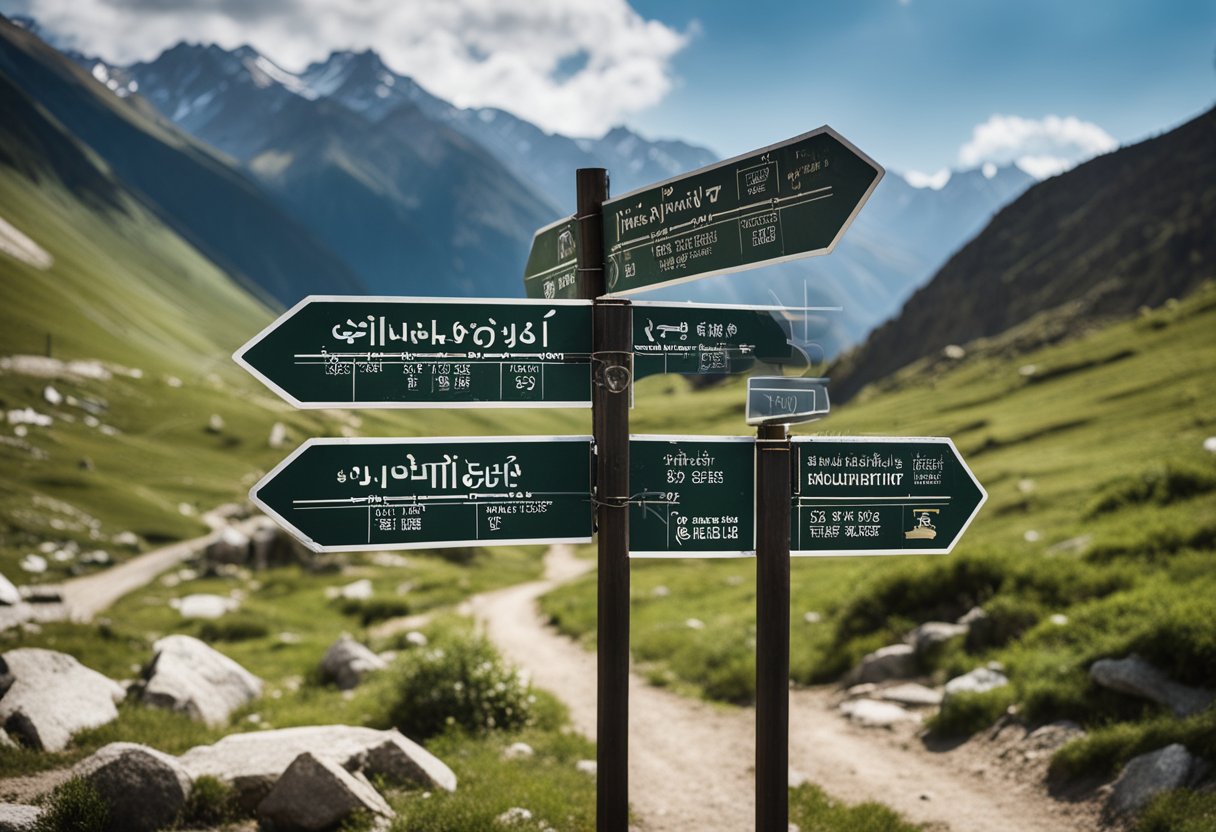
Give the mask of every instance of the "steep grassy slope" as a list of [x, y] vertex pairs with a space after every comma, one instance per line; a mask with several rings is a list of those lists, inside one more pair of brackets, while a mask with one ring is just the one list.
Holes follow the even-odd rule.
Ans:
[[1088, 322], [1128, 316], [1144, 305], [1155, 306], [1172, 297], [1179, 298], [1216, 273], [1216, 111], [1211, 110], [1171, 132], [1106, 155], [1035, 186], [999, 213], [975, 239], [961, 249], [926, 286], [913, 295], [896, 317], [873, 332], [865, 344], [841, 360], [833, 372], [838, 401], [916, 359], [939, 352], [943, 347], [1001, 333], [1037, 314], [1053, 309], [1068, 312], [1067, 323], [1048, 336], [1055, 339]]
[[338, 257], [287, 216], [251, 182], [215, 154], [130, 99], [118, 99], [68, 59], [31, 34], [0, 18], [0, 71], [102, 159], [125, 184], [168, 225], [246, 286], [286, 305], [311, 292], [359, 292], [361, 283]]

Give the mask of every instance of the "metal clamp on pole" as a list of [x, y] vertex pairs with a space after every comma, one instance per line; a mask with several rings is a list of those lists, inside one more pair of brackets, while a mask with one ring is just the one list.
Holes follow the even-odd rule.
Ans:
[[756, 832], [788, 832], [789, 649], [791, 470], [791, 448], [787, 424], [762, 424], [757, 428], [756, 489], [756, 564], [757, 572], [756, 697]]

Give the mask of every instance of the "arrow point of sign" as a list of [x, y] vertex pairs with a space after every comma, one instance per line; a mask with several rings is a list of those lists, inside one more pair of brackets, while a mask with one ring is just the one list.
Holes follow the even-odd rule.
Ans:
[[954, 455], [960, 467], [964, 471], [978, 491], [980, 496], [976, 505], [951, 542], [946, 551], [947, 554], [951, 553], [960, 539], [961, 540], [968, 528], [988, 499], [988, 493], [969, 467], [952, 439], [948, 437], [943, 437]]

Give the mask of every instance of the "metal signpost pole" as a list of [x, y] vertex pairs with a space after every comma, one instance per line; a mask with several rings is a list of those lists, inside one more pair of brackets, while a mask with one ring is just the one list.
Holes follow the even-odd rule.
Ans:
[[790, 573], [791, 448], [786, 424], [765, 424], [758, 427], [756, 449], [756, 561], [757, 565], [756, 694], [756, 832], [788, 832], [789, 637]]
[[597, 453], [595, 501], [598, 532], [597, 739], [597, 832], [626, 832], [628, 823], [628, 710], [630, 581], [628, 556], [629, 518], [629, 409], [632, 385], [631, 338], [633, 333], [629, 301], [599, 297], [604, 294], [602, 206], [607, 197], [608, 179], [604, 169], [578, 169], [577, 174], [577, 218], [581, 234], [578, 258], [579, 281], [593, 297], [593, 431]]

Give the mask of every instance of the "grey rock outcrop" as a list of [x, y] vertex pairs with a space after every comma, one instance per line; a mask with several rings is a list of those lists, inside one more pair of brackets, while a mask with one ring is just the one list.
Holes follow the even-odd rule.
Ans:
[[948, 681], [945, 686], [944, 693], [944, 698], [948, 699], [952, 696], [962, 693], [984, 693], [1006, 685], [1008, 681], [1007, 677], [1000, 672], [987, 667], [980, 667]]
[[941, 690], [914, 683], [904, 683], [882, 689], [874, 694], [877, 698], [903, 706], [918, 707], [930, 707], [940, 705], [943, 699], [943, 694]]
[[922, 655], [944, 644], [952, 639], [966, 635], [969, 629], [967, 625], [945, 622], [931, 621], [920, 624], [909, 633], [908, 640], [918, 655]]
[[0, 723], [9, 734], [31, 748], [57, 752], [66, 747], [72, 735], [81, 730], [106, 724], [118, 716], [116, 705], [125, 698], [125, 690], [117, 683], [81, 664], [72, 656], [54, 651], [35, 648], [23, 648], [5, 652], [0, 658]]
[[840, 706], [841, 712], [852, 721], [864, 727], [889, 727], [901, 722], [917, 722], [921, 717], [891, 702], [882, 702], [869, 699], [856, 699], [844, 702]]
[[270, 824], [276, 832], [324, 832], [335, 827], [356, 811], [362, 811], [384, 818], [391, 818], [396, 815], [384, 799], [362, 775], [352, 774], [333, 761], [305, 752], [296, 757], [258, 806], [257, 812], [259, 819]]
[[906, 644], [897, 644], [881, 648], [865, 656], [851, 674], [850, 681], [856, 683], [881, 682], [893, 679], [911, 678], [917, 674], [917, 664], [913, 646]]
[[0, 832], [37, 832], [39, 819], [42, 813], [42, 809], [36, 806], [7, 803], [0, 803]]
[[192, 779], [176, 759], [157, 750], [134, 743], [119, 742], [107, 745], [76, 765], [72, 773], [91, 784], [108, 806], [110, 827], [128, 832], [154, 832], [171, 824], [184, 806], [192, 788]]
[[19, 604], [23, 600], [21, 595], [15, 585], [0, 573], [0, 605], [10, 606]]
[[1189, 753], [1183, 745], [1175, 743], [1153, 752], [1136, 757], [1127, 764], [1113, 785], [1107, 804], [1107, 810], [1115, 814], [1122, 814], [1142, 809], [1157, 793], [1190, 785], [1201, 773], [1202, 762]]
[[183, 713], [212, 726], [224, 724], [232, 711], [257, 698], [261, 692], [261, 681], [237, 663], [195, 638], [183, 635], [173, 635], [161, 639], [154, 644], [155, 656], [147, 674], [141, 697], [145, 703]]
[[355, 726], [330, 725], [300, 727], [230, 735], [212, 745], [192, 748], [180, 757], [181, 762], [193, 777], [212, 776], [236, 788], [240, 805], [249, 811], [257, 806], [280, 776], [297, 756], [305, 752], [331, 761], [350, 771], [359, 771], [369, 777], [381, 777], [389, 782], [426, 788], [456, 791], [456, 776], [445, 763], [395, 730], [383, 731]]
[[343, 634], [327, 650], [320, 664], [320, 672], [323, 680], [335, 682], [340, 689], [347, 690], [357, 687], [363, 676], [370, 672], [384, 669], [388, 666], [386, 661], [347, 634]]
[[1090, 667], [1090, 676], [1095, 683], [1112, 690], [1148, 699], [1169, 708], [1178, 716], [1190, 716], [1206, 709], [1211, 706], [1216, 695], [1212, 691], [1188, 686], [1175, 682], [1154, 666], [1140, 657], [1134, 655], [1121, 659], [1100, 659]]

